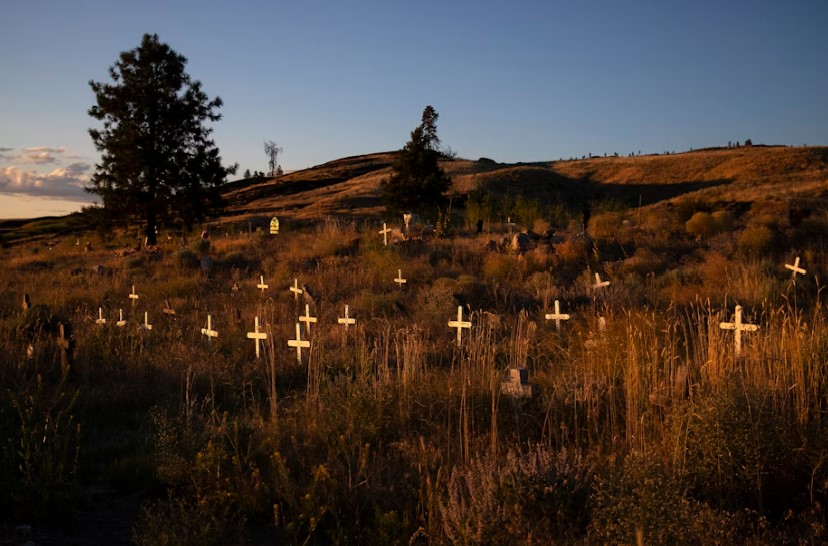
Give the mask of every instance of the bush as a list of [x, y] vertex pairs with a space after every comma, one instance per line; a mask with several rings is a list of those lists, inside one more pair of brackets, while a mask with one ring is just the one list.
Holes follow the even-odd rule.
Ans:
[[751, 225], [741, 232], [738, 238], [738, 246], [741, 251], [750, 256], [758, 256], [769, 250], [773, 243], [774, 239], [774, 232], [766, 226], [762, 225]]
[[728, 230], [732, 228], [732, 219], [730, 213], [726, 211], [716, 211], [712, 213], [700, 212], [695, 213], [685, 224], [685, 228], [686, 232], [700, 239], [706, 239]]

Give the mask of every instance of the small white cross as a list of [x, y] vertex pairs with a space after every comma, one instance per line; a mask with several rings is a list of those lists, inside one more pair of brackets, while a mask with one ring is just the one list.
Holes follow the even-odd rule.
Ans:
[[299, 287], [297, 278], [294, 281], [294, 285], [290, 287], [290, 291], [294, 293], [294, 300], [298, 300], [299, 295], [303, 293], [303, 289]]
[[462, 339], [462, 328], [471, 329], [471, 321], [462, 321], [462, 306], [458, 306], [457, 317], [457, 321], [448, 321], [448, 327], [457, 329], [457, 345], [461, 347]]
[[126, 322], [123, 318], [122, 308], [121, 310], [119, 307], [119, 319], [116, 323], [116, 326], [121, 327], [125, 326]]
[[344, 324], [347, 331], [349, 325], [353, 325], [356, 322], [354, 318], [349, 317], [349, 307], [346, 303], [344, 313], [345, 314], [344, 318], [337, 318], [339, 324]]
[[756, 331], [759, 329], [759, 325], [746, 324], [742, 322], [742, 307], [738, 304], [735, 309], [735, 321], [732, 323], [720, 322], [720, 329], [733, 330], [735, 331], [734, 339], [735, 353], [737, 357], [740, 356], [741, 350], [741, 331]]
[[510, 234], [511, 234], [512, 228], [516, 226], [516, 224], [511, 222], [511, 221], [510, 217], [507, 217], [507, 221], [506, 224], [508, 228]]
[[145, 318], [144, 322], [141, 326], [141, 328], [147, 331], [148, 331], [152, 330], [153, 326], [152, 325], [148, 323], [148, 312], [145, 311]]
[[378, 232], [379, 234], [383, 235], [383, 241], [385, 246], [387, 246], [388, 245], [388, 241], [387, 234], [391, 232], [391, 229], [387, 228], [387, 224], [383, 222], [383, 229]]
[[103, 317], [102, 313], [102, 309], [103, 308], [99, 307], [99, 316], [97, 320], [95, 322], [102, 325], [106, 324], [107, 320]]
[[401, 289], [403, 284], [407, 283], [407, 280], [403, 278], [402, 277], [401, 273], [401, 269], [398, 269], [398, 277], [393, 281], [398, 284]]
[[558, 300], [555, 300], [554, 305], [556, 311], [552, 314], [546, 314], [545, 317], [546, 320], [556, 320], [556, 330], [560, 331], [561, 320], [568, 320], [572, 317], [568, 314], [560, 314], [560, 305]]
[[201, 334], [207, 336], [209, 342], [214, 337], [218, 337], [218, 331], [212, 329], [211, 319], [211, 315], [208, 314], [207, 323], [207, 327], [201, 329]]
[[260, 331], [259, 319], [256, 315], [254, 325], [254, 332], [247, 332], [247, 338], [254, 340], [255, 346], [256, 358], [258, 359], [260, 356], [260, 341], [267, 339], [267, 334]]
[[301, 365], [301, 354], [302, 348], [310, 348], [310, 341], [303, 341], [301, 338], [301, 331], [300, 324], [296, 322], [296, 339], [290, 339], [287, 343], [289, 347], [295, 347], [297, 354], [297, 360]]
[[309, 304], [305, 303], [305, 315], [300, 315], [299, 320], [300, 321], [305, 323], [306, 330], [310, 333], [311, 324], [317, 322], [317, 318], [310, 316], [309, 309]]
[[807, 271], [799, 267], [800, 258], [797, 256], [793, 265], [785, 264], [785, 268], [792, 270], [792, 280], [796, 280], [796, 275], [799, 274], [805, 275], [806, 272]]
[[135, 288], [133, 284], [132, 286], [132, 292], [128, 296], [132, 301], [133, 306], [139, 298], [139, 297], [135, 292]]
[[256, 286], [263, 292], [270, 287], [268, 286], [270, 285], [265, 284], [263, 278], [263, 276], [260, 276], [260, 283]]
[[598, 289], [606, 287], [610, 285], [610, 281], [602, 281], [599, 273], [597, 271], [595, 274], [596, 283], [591, 287], [594, 289]]

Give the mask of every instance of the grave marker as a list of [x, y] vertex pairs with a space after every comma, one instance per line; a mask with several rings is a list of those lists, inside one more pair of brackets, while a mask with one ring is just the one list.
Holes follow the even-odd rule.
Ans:
[[262, 274], [261, 276], [260, 274], [260, 282], [261, 283], [257, 284], [257, 288], [261, 290], [263, 292], [270, 287], [266, 283], [265, 285]]
[[501, 382], [501, 393], [513, 397], [526, 398], [532, 396], [532, 386], [528, 384], [528, 370], [525, 368], [510, 368], [508, 371], [509, 373], [506, 381]]
[[316, 323], [318, 318], [310, 316], [309, 310], [309, 306], [306, 302], [305, 307], [305, 315], [301, 315], [299, 318], [299, 322], [304, 322], [307, 331], [310, 332], [311, 324]]
[[511, 236], [512, 228], [516, 227], [516, 224], [512, 222], [510, 217], [507, 217], [507, 220], [506, 225], [509, 233]]
[[301, 331], [300, 324], [296, 322], [296, 339], [290, 339], [287, 343], [289, 347], [295, 347], [297, 354], [297, 361], [301, 366], [301, 354], [302, 348], [310, 348], [310, 342], [305, 340], [303, 341], [301, 338]]
[[105, 325], [107, 321], [103, 316], [101, 307], [99, 307], [99, 316], [97, 320], [96, 319], [96, 324]]
[[564, 314], [560, 313], [560, 305], [558, 300], [555, 300], [554, 305], [555, 310], [553, 314], [546, 314], [545, 317], [546, 320], [555, 320], [556, 324], [556, 330], [560, 332], [561, 320], [568, 320], [572, 317], [568, 314]]
[[403, 278], [402, 277], [401, 273], [401, 269], [398, 269], [398, 277], [393, 281], [398, 284], [401, 290], [403, 284], [407, 283], [407, 280]]
[[344, 316], [337, 319], [338, 323], [345, 325], [346, 333], [349, 325], [355, 325], [356, 319], [349, 317], [349, 307], [346, 303], [344, 310]]
[[141, 326], [141, 330], [142, 329], [146, 331], [151, 331], [153, 327], [152, 325], [148, 323], [148, 312], [145, 311], [145, 318], [144, 322]]
[[806, 275], [806, 270], [799, 267], [800, 260], [800, 256], [797, 256], [793, 265], [785, 264], [785, 268], [792, 270], [792, 280], [795, 282], [797, 274]]
[[69, 364], [69, 351], [71, 346], [68, 338], [65, 333], [65, 328], [63, 322], [58, 322], [59, 335], [56, 341], [57, 346], [60, 350], [61, 354], [61, 363], [64, 368]]
[[168, 299], [165, 299], [165, 306], [163, 310], [164, 315], [173, 316], [173, 318], [176, 314], [176, 311], [171, 307]]
[[471, 321], [462, 321], [462, 306], [458, 306], [457, 315], [457, 320], [448, 321], [448, 327], [457, 329], [457, 342], [458, 348], [462, 343], [462, 328], [471, 329]]
[[254, 331], [246, 333], [248, 339], [253, 339], [255, 344], [255, 351], [257, 360], [260, 356], [260, 341], [267, 339], [267, 334], [263, 332], [260, 332], [259, 318], [256, 315], [254, 325]]
[[116, 323], [116, 326], [121, 327], [125, 326], [126, 322], [123, 318], [122, 308], [121, 310], [119, 307], [119, 319]]
[[279, 222], [278, 218], [274, 216], [271, 220], [270, 225], [270, 233], [271, 235], [275, 235], [279, 233]]
[[133, 307], [139, 298], [139, 297], [135, 292], [135, 288], [133, 284], [132, 286], [132, 291], [128, 296], [131, 301], [132, 299], [132, 301]]
[[207, 321], [207, 327], [200, 330], [201, 334], [207, 336], [209, 342], [213, 338], [218, 336], [218, 331], [212, 329], [211, 319], [211, 315], [208, 314]]
[[735, 331], [734, 338], [735, 356], [740, 356], [741, 350], [741, 332], [756, 331], [759, 329], [758, 325], [747, 324], [742, 322], [742, 307], [738, 304], [735, 309], [735, 321], [732, 323], [720, 322], [720, 328], [722, 329]]
[[610, 281], [602, 281], [599, 273], [597, 271], [595, 274], [596, 283], [592, 286], [593, 290], [598, 290], [596, 289], [604, 288], [610, 285]]
[[384, 221], [383, 225], [383, 229], [378, 232], [379, 234], [383, 235], [383, 238], [384, 246], [388, 246], [388, 241], [387, 234], [391, 232], [391, 229], [388, 228], [386, 223]]
[[298, 301], [299, 294], [303, 294], [303, 289], [299, 287], [297, 278], [294, 281], [294, 285], [290, 287], [290, 291], [294, 293], [294, 297], [295, 301]]
[[23, 293], [22, 309], [24, 312], [31, 308], [32, 304], [31, 305], [30, 297], [28, 293]]

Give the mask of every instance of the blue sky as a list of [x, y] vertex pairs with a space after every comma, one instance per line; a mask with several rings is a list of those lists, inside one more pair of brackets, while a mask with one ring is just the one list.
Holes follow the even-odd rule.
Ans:
[[220, 96], [225, 102], [213, 136], [226, 163], [240, 163], [240, 169], [267, 170], [263, 141], [274, 140], [284, 149], [280, 163], [288, 172], [347, 156], [402, 148], [428, 103], [439, 111], [438, 134], [462, 158], [488, 157], [503, 162], [550, 160], [588, 154], [679, 151], [751, 138], [757, 144], [828, 145], [828, 3], [823, 0], [780, 1], [553, 1], [540, 2], [394, 1], [138, 1], [6, 1], [0, 9], [0, 218], [68, 213], [93, 199], [81, 191], [99, 158], [86, 131], [98, 123], [86, 113], [95, 100], [88, 80], [108, 81], [108, 70], [121, 52], [138, 46], [144, 32], [153, 33], [188, 59], [187, 71], [211, 97]]

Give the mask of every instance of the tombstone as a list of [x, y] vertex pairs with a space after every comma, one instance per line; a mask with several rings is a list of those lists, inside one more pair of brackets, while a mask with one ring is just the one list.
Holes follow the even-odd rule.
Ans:
[[595, 274], [596, 284], [592, 285], [592, 289], [595, 290], [602, 288], [608, 287], [610, 285], [610, 281], [602, 281], [599, 273], [597, 271]]
[[501, 383], [501, 393], [515, 398], [528, 398], [532, 396], [532, 387], [528, 383], [528, 370], [525, 368], [509, 368], [507, 379]]
[[121, 310], [119, 307], [119, 319], [116, 323], [116, 326], [121, 327], [125, 326], [126, 322], [123, 318], [122, 308]]
[[267, 334], [260, 331], [259, 317], [256, 315], [254, 325], [254, 331], [247, 333], [247, 339], [253, 339], [255, 344], [255, 351], [257, 360], [260, 356], [260, 342], [267, 339]]
[[383, 240], [384, 246], [388, 246], [388, 239], [387, 235], [392, 231], [388, 228], [386, 223], [383, 223], [383, 229], [378, 232], [379, 234], [383, 235]]
[[280, 224], [278, 218], [274, 216], [271, 220], [270, 223], [270, 234], [273, 235], [277, 235], [279, 232]]
[[22, 311], [24, 312], [30, 309], [32, 305], [31, 302], [30, 297], [28, 293], [24, 293], [23, 295], [22, 304]]
[[462, 329], [465, 328], [470, 330], [471, 326], [471, 321], [463, 321], [462, 319], [463, 311], [462, 306], [458, 306], [457, 311], [457, 319], [448, 321], [448, 328], [457, 328], [457, 346], [460, 347], [462, 343]]
[[741, 332], [757, 331], [760, 327], [757, 325], [747, 324], [742, 322], [742, 307], [738, 304], [735, 309], [735, 319], [733, 323], [721, 322], [719, 326], [724, 330], [734, 330], [734, 342], [735, 354], [738, 358], [741, 353]]
[[561, 320], [570, 320], [571, 316], [568, 314], [564, 314], [560, 313], [560, 307], [559, 300], [556, 299], [554, 303], [554, 313], [550, 314], [545, 314], [545, 320], [555, 320], [556, 324], [556, 330], [560, 331]]
[[176, 315], [176, 311], [171, 306], [168, 299], [165, 299], [165, 306], [162, 311], [165, 315], [175, 317]]
[[211, 342], [212, 338], [218, 337], [218, 331], [212, 329], [211, 319], [211, 315], [208, 314], [207, 321], [207, 327], [200, 330], [201, 334], [207, 336], [208, 342]]
[[269, 288], [269, 285], [265, 284], [262, 275], [260, 275], [260, 283], [255, 286], [262, 291], [263, 294], [265, 290]]
[[402, 277], [401, 273], [401, 269], [398, 269], [398, 277], [394, 279], [394, 282], [398, 284], [399, 288], [402, 289], [403, 285], [403, 284], [407, 283], [407, 280], [403, 278]]
[[785, 264], [784, 267], [792, 271], [792, 276], [791, 280], [795, 283], [797, 274], [805, 275], [807, 271], [799, 267], [800, 260], [800, 256], [797, 256], [793, 265]]
[[133, 307], [139, 298], [139, 297], [135, 292], [135, 287], [136, 286], [132, 285], [132, 290], [128, 297], [131, 300]]
[[294, 285], [289, 288], [290, 291], [293, 292], [295, 301], [299, 301], [298, 300], [299, 295], [304, 293], [303, 289], [298, 287], [298, 281], [296, 278], [294, 281]]
[[317, 322], [317, 318], [310, 315], [309, 306], [306, 302], [305, 307], [305, 315], [300, 315], [299, 321], [305, 323], [305, 327], [309, 334], [311, 328], [311, 324], [315, 324]]
[[145, 318], [144, 322], [140, 327], [142, 330], [147, 331], [151, 331], [153, 327], [153, 325], [148, 322], [148, 312], [145, 311]]
[[107, 321], [103, 316], [101, 307], [99, 307], [99, 314], [98, 319], [96, 319], [95, 323], [101, 325], [105, 325]]
[[310, 348], [310, 342], [305, 340], [301, 340], [301, 331], [300, 324], [296, 323], [296, 339], [290, 339], [287, 343], [289, 347], [296, 347], [297, 359], [298, 362], [301, 366], [301, 352], [303, 348]]
[[346, 332], [347, 332], [349, 325], [355, 325], [355, 319], [349, 316], [349, 307], [346, 303], [344, 310], [344, 317], [340, 317], [336, 320], [339, 324], [343, 324], [345, 327]]

